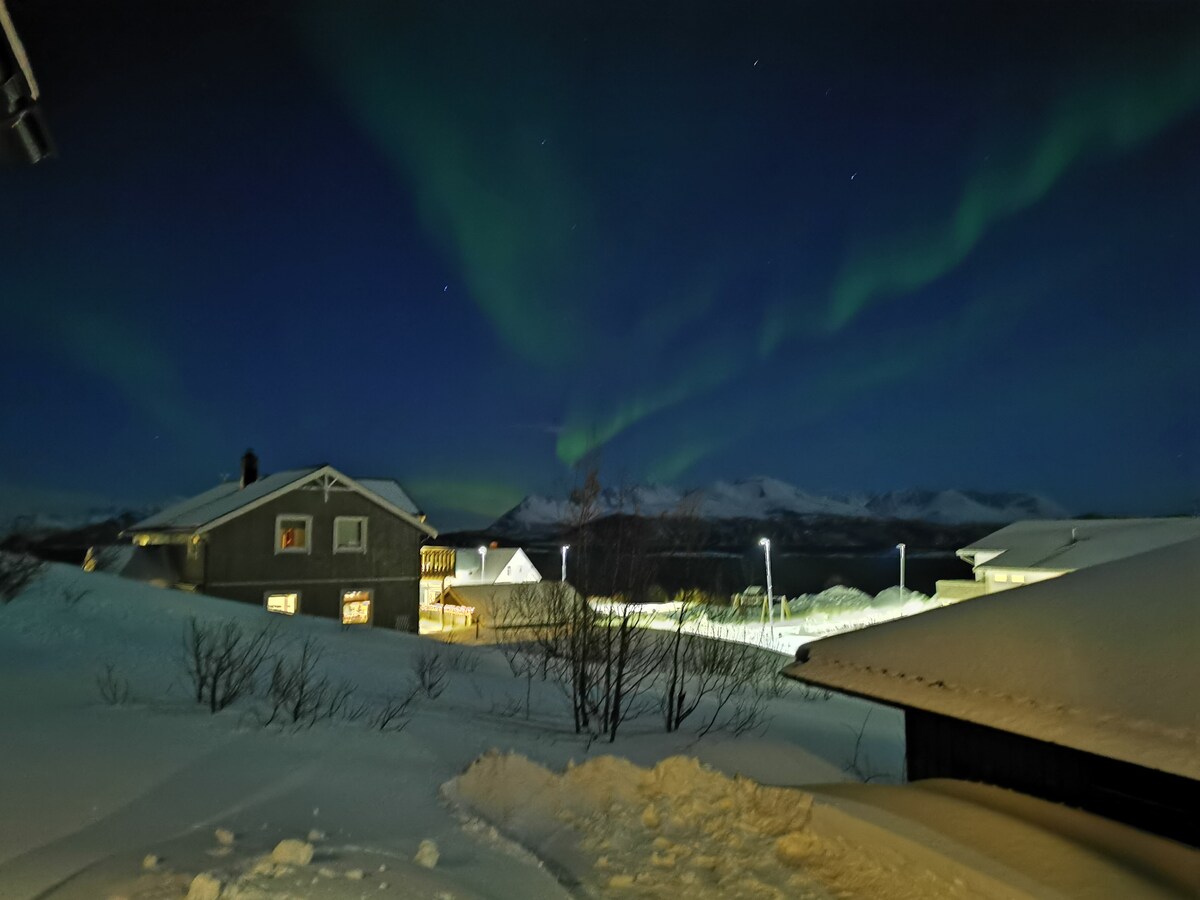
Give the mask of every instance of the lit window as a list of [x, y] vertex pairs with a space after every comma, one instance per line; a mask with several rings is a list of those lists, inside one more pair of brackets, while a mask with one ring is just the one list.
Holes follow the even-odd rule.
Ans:
[[350, 590], [342, 592], [342, 623], [347, 625], [354, 624], [369, 624], [371, 620], [371, 592], [367, 590]]
[[994, 578], [995, 582], [999, 583], [1003, 583], [1008, 581], [1008, 577], [1006, 573], [998, 572], [994, 574]]
[[367, 548], [367, 517], [356, 517], [340, 516], [335, 518], [334, 525], [334, 553], [365, 553]]
[[275, 548], [276, 553], [310, 553], [311, 516], [281, 515], [276, 518], [276, 525]]
[[1015, 573], [1011, 575], [1011, 581], [1014, 583], [1025, 583], [1025, 576], [1022, 574], [1017, 574]]
[[299, 593], [295, 592], [285, 593], [267, 593], [266, 598], [266, 608], [270, 612], [293, 616], [298, 611]]

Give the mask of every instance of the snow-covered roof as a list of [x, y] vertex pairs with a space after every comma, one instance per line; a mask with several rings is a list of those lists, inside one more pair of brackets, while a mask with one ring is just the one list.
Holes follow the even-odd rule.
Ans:
[[[555, 581], [496, 585], [488, 584], [448, 586], [442, 598], [446, 604], [472, 607], [476, 610], [483, 625], [490, 628], [544, 623], [564, 615], [568, 604], [585, 604], [584, 598], [570, 585]], [[569, 591], [568, 597], [562, 597], [558, 592], [564, 590]]]
[[350, 478], [327, 465], [284, 471], [265, 476], [241, 488], [239, 482], [227, 482], [167, 508], [131, 526], [127, 531], [166, 531], [187, 532], [207, 530], [257, 506], [300, 486], [328, 477], [370, 499], [431, 535], [436, 536], [436, 530], [422, 521], [414, 504], [397, 482], [389, 479], [366, 479], [361, 481]]
[[420, 510], [398, 482], [393, 479], [375, 478], [358, 478], [356, 482], [378, 496], [387, 500], [397, 507], [415, 516], [420, 515]]
[[1127, 557], [1200, 536], [1200, 517], [1144, 519], [1072, 519], [1017, 522], [990, 534], [959, 550], [958, 555], [977, 565], [1000, 568], [1070, 571]]
[[1200, 654], [1195, 651], [1200, 629], [1200, 537], [1120, 560], [1090, 567], [1064, 576], [807, 644], [786, 671], [791, 677], [899, 706], [920, 709], [1200, 780]]

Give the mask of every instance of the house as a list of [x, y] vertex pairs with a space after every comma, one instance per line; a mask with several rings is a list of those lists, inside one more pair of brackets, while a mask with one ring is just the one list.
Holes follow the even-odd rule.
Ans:
[[266, 606], [269, 611], [287, 615], [302, 613], [335, 618], [348, 625], [374, 625], [416, 632], [418, 623], [418, 585], [421, 563], [420, 543], [437, 535], [398, 483], [389, 479], [353, 479], [328, 464], [284, 471], [258, 478], [257, 458], [249, 450], [243, 459], [241, 482], [226, 482], [138, 522], [124, 532], [134, 547], [131, 558], [123, 562], [122, 573], [141, 573], [154, 583]]
[[534, 583], [542, 581], [542, 577], [523, 549], [490, 547], [468, 548], [456, 548], [428, 545], [422, 548], [421, 603], [426, 604], [438, 602], [443, 591], [452, 585], [493, 585]]
[[984, 782], [1074, 806], [1188, 843], [1200, 846], [1200, 661], [1200, 537], [1099, 564], [1002, 595], [989, 596], [802, 645], [786, 676], [895, 707], [905, 712], [908, 779], [942, 777]]
[[1119, 559], [1200, 536], [1200, 517], [1176, 517], [1172, 518], [1042, 520], [1014, 522], [957, 551], [957, 555], [973, 567], [974, 580], [944, 580], [937, 583], [937, 596], [949, 600], [959, 600], [1034, 583], [1092, 566]]
[[506, 632], [539, 626], [559, 624], [587, 608], [586, 600], [571, 585], [558, 581], [548, 582], [536, 581], [521, 583], [497, 584], [455, 584], [448, 586], [437, 602], [421, 605], [421, 616], [431, 630], [449, 630], [457, 628], [473, 628], [477, 637], [499, 638]]

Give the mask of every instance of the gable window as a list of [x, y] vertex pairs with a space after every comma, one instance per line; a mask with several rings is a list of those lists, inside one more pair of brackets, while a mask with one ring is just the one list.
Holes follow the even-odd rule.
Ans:
[[335, 553], [365, 553], [367, 549], [367, 529], [368, 521], [366, 517], [339, 516], [334, 519], [334, 544], [333, 549]]
[[276, 517], [275, 534], [275, 553], [311, 553], [311, 535], [312, 517], [303, 515], [281, 515]]
[[342, 591], [342, 624], [346, 625], [361, 624], [370, 624], [372, 616], [372, 594], [370, 590], [361, 589]]
[[294, 615], [298, 612], [300, 596], [299, 592], [268, 592], [265, 596], [266, 609], [270, 612], [288, 615]]

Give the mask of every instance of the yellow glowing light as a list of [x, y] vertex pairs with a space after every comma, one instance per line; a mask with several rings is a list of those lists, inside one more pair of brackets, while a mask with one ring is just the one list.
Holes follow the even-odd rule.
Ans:
[[342, 624], [369, 624], [371, 617], [371, 601], [370, 592], [365, 590], [343, 591], [342, 598]]
[[289, 593], [283, 593], [269, 594], [266, 599], [266, 603], [268, 611], [287, 615], [293, 615], [297, 612], [299, 595], [294, 592]]

